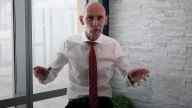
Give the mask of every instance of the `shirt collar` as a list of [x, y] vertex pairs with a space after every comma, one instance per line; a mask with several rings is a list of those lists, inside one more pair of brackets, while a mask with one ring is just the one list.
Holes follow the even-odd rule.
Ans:
[[[85, 42], [89, 41], [89, 40], [86, 35], [85, 32], [83, 32], [82, 37], [82, 41]], [[101, 43], [103, 38], [103, 34], [101, 34], [97, 40], [94, 42], [98, 43]]]

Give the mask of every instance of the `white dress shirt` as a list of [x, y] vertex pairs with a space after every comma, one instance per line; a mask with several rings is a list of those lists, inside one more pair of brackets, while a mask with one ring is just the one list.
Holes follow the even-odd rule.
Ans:
[[[88, 69], [89, 67], [88, 59], [89, 49], [90, 48], [86, 42], [88, 40], [85, 34], [86, 33], [83, 33], [78, 35], [74, 35], [66, 39], [59, 52], [58, 52], [56, 60], [54, 60], [50, 67], [52, 68], [49, 72], [48, 76], [46, 80], [41, 81], [41, 83], [46, 84], [49, 82], [54, 80], [64, 65], [68, 63], [69, 69], [69, 80], [70, 84], [68, 89], [67, 90], [67, 94], [70, 99], [78, 98], [79, 97], [89, 95], [89, 81], [88, 77], [89, 73]], [[101, 35], [95, 42], [98, 44], [95, 47], [95, 49], [97, 58], [98, 86], [98, 96], [103, 96], [112, 97], [112, 93], [111, 82], [110, 82], [113, 76], [115, 71], [114, 71], [116, 67], [120, 69], [123, 75], [127, 76], [128, 72], [127, 66], [123, 61], [122, 57], [123, 59], [124, 53], [123, 55], [122, 49], [117, 41], [112, 38], [109, 37], [102, 34]]]

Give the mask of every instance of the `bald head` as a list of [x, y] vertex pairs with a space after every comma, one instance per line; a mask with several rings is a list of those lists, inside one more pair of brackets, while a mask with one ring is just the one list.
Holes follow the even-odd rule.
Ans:
[[84, 10], [83, 15], [79, 17], [80, 19], [81, 24], [85, 26], [86, 34], [87, 32], [88, 39], [93, 41], [97, 39], [99, 37], [103, 30], [105, 24], [107, 24], [107, 18], [105, 9], [102, 4], [101, 4], [98, 2], [94, 2], [87, 4], [87, 5]]
[[104, 13], [102, 14], [106, 15], [106, 11], [104, 7], [101, 3], [97, 2], [91, 2], [90, 4], [89, 2], [85, 8], [84, 12], [87, 13], [87, 11], [88, 11], [92, 13]]

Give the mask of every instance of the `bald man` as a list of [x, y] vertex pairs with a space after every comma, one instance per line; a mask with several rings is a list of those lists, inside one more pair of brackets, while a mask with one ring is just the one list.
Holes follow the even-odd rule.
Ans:
[[119, 43], [115, 40], [103, 34], [102, 33], [104, 26], [107, 22], [107, 18], [105, 8], [101, 4], [97, 2], [93, 2], [88, 4], [85, 9], [83, 14], [79, 17], [81, 24], [85, 26], [85, 33], [75, 35], [65, 40], [63, 45], [57, 57], [50, 66], [51, 67], [47, 68], [40, 66], [36, 66], [34, 69], [34, 75], [42, 84], [46, 84], [53, 80], [57, 77], [58, 73], [64, 65], [69, 64], [69, 74], [70, 86], [67, 90], [67, 94], [69, 98], [69, 104], [64, 108], [94, 108], [89, 103], [90, 99], [89, 92], [89, 86], [90, 82], [89, 76], [90, 72], [89, 67], [90, 65], [88, 55], [89, 57], [90, 45], [87, 44], [90, 42], [95, 43], [94, 48], [96, 54], [97, 68], [97, 102], [96, 104], [97, 108], [114, 108], [111, 100], [112, 94], [112, 90], [110, 82], [114, 74], [114, 69], [117, 68], [121, 71], [123, 75], [126, 75], [129, 80], [132, 84], [146, 78], [148, 76], [149, 72], [147, 69], [143, 68], [136, 69], [129, 71], [127, 66], [123, 59], [124, 55]]

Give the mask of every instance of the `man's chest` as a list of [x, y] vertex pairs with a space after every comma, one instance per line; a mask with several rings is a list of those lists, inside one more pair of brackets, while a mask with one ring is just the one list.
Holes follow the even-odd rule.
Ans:
[[[90, 47], [90, 46], [86, 44], [74, 43], [68, 48], [67, 53], [69, 61], [73, 62], [74, 63], [87, 64], [89, 55]], [[99, 44], [95, 46], [94, 45], [94, 49], [96, 54], [97, 62], [101, 64], [109, 62], [113, 62], [115, 59], [114, 48], [107, 44]]]

